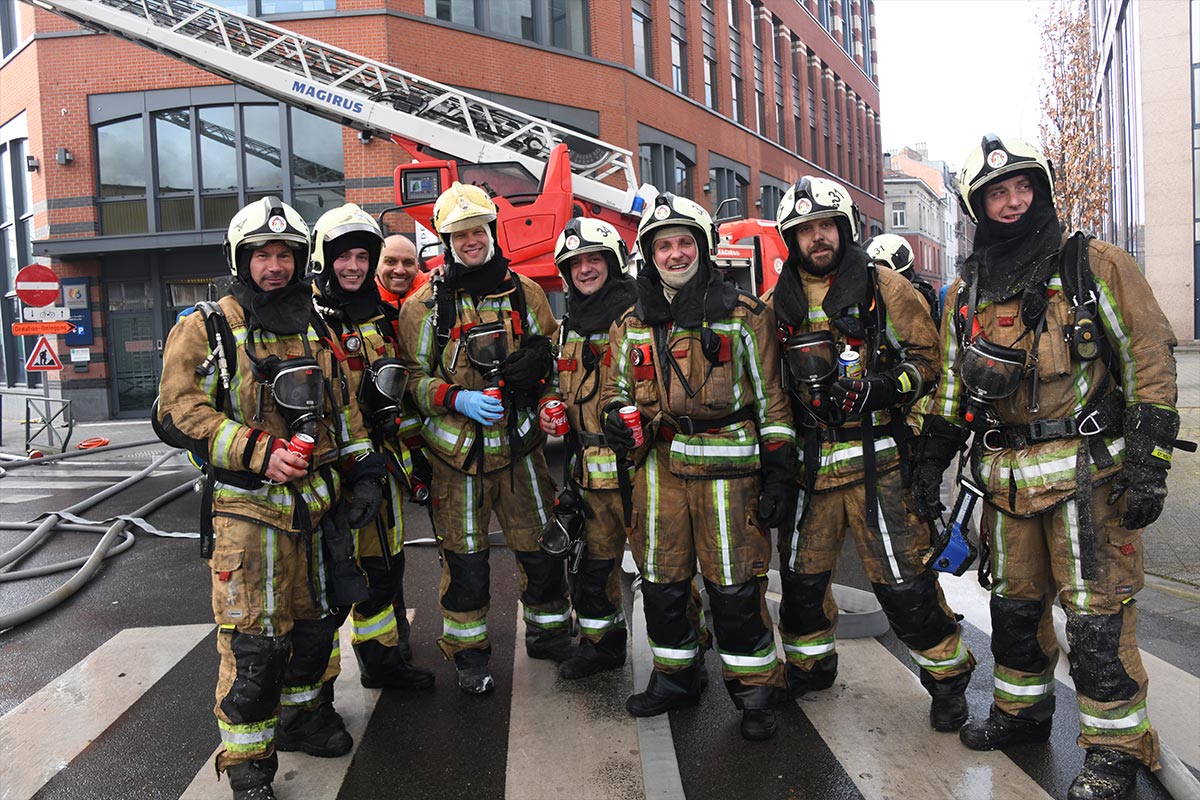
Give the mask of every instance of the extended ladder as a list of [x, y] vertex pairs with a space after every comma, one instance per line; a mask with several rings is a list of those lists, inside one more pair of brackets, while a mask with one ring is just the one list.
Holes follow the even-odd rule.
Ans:
[[349, 127], [374, 134], [395, 135], [424, 144], [467, 163], [517, 162], [540, 180], [553, 145], [569, 138], [590, 148], [582, 159], [572, 158], [573, 194], [582, 199], [625, 214], [633, 213], [638, 189], [630, 151], [448, 86], [200, 0], [26, 0], [87, 27], [139, 44]]

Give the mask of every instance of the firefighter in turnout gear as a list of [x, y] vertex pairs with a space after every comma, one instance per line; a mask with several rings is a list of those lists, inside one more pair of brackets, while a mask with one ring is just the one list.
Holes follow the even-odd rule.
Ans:
[[[347, 567], [361, 579], [349, 548], [350, 529], [374, 520], [381, 504], [382, 459], [372, 451], [355, 399], [342, 389], [341, 370], [312, 317], [312, 288], [299, 274], [309, 258], [309, 229], [295, 211], [271, 196], [245, 207], [232, 218], [225, 241], [225, 254], [234, 277], [228, 296], [180, 319], [167, 339], [156, 421], [160, 428], [203, 460], [216, 481], [209, 483], [202, 514], [211, 514], [211, 523], [200, 523], [214, 535], [210, 561], [220, 666], [215, 709], [223, 745], [216, 755], [216, 769], [227, 774], [235, 798], [273, 798], [271, 784], [277, 765], [276, 750], [300, 750], [317, 756], [341, 756], [353, 743], [337, 713], [322, 698], [322, 675], [328, 663], [337, 619], [325, 597], [338, 589], [325, 575], [344, 576]], [[309, 458], [289, 451], [288, 441], [301, 433], [315, 440]]]
[[[330, 332], [329, 345], [338, 360], [350, 393], [357, 398], [375, 450], [388, 460], [388, 478], [382, 515], [356, 531], [356, 553], [369, 585], [370, 599], [355, 604], [350, 612], [353, 651], [360, 665], [361, 685], [373, 688], [427, 689], [434, 684], [433, 672], [412, 665], [403, 583], [405, 562], [402, 511], [402, 489], [406, 483], [403, 465], [411, 460], [399, 437], [408, 372], [401, 362], [396, 326], [397, 310], [381, 301], [374, 274], [383, 242], [377, 222], [356, 205], [349, 203], [324, 213], [314, 226], [311, 271], [314, 276], [314, 308]], [[332, 660], [326, 679], [337, 674], [337, 659]]]
[[443, 573], [440, 590], [443, 625], [439, 646], [455, 663], [461, 690], [480, 695], [494, 688], [488, 665], [491, 650], [487, 620], [489, 601], [488, 526], [494, 510], [519, 567], [528, 656], [563, 661], [575, 653], [569, 632], [570, 610], [563, 561], [539, 550], [537, 539], [549, 517], [554, 491], [542, 449], [545, 439], [536, 419], [538, 401], [554, 391], [552, 343], [558, 327], [543, 291], [533, 281], [511, 272], [497, 242], [496, 207], [481, 188], [455, 183], [435, 202], [433, 225], [446, 247], [447, 264], [443, 278], [430, 281], [401, 306], [399, 331], [410, 376], [409, 389], [425, 419], [424, 434], [433, 465], [433, 518], [442, 549]]
[[906, 277], [917, 289], [926, 303], [935, 327], [940, 326], [941, 313], [937, 292], [930, 283], [918, 275], [914, 268], [914, 258], [912, 249], [905, 237], [895, 234], [884, 233], [872, 237], [863, 243], [863, 249], [871, 261], [876, 265], [890, 268]]
[[[646, 690], [629, 698], [627, 708], [634, 716], [651, 716], [697, 702], [704, 683], [702, 628], [690, 607], [697, 557], [707, 590], [726, 687], [742, 715], [741, 732], [746, 739], [768, 739], [777, 731], [774, 708], [785, 696], [783, 670], [777, 654], [764, 596], [770, 557], [769, 529], [785, 519], [793, 470], [795, 436], [779, 380], [774, 315], [761, 301], [724, 281], [712, 262], [718, 234], [708, 212], [690, 200], [668, 193], [657, 196], [638, 225], [638, 246], [647, 263], [637, 278], [637, 304], [618, 320], [611, 332], [612, 376], [601, 400], [605, 440], [620, 454], [632, 451], [636, 461], [631, 548], [639, 568], [654, 670]], [[646, 443], [638, 447], [621, 409], [635, 407]]]
[[[929, 526], [907, 510], [904, 500], [905, 450], [913, 435], [904, 418], [915, 401], [933, 388], [939, 377], [937, 334], [922, 298], [907, 280], [889, 268], [873, 266], [858, 243], [858, 215], [849, 192], [835, 181], [806, 176], [789, 189], [778, 208], [778, 224], [789, 254], [777, 284], [764, 298], [778, 317], [784, 372], [803, 448], [795, 522], [781, 531], [779, 542], [782, 595], [779, 626], [786, 657], [789, 688], [794, 696], [831, 686], [837, 671], [835, 636], [838, 611], [830, 588], [848, 526], [868, 577], [893, 630], [910, 651], [924, 687], [931, 694], [930, 723], [935, 730], [956, 731], [968, 718], [965, 693], [974, 664], [953, 613], [946, 605], [934, 572], [924, 566], [919, 553], [930, 546]], [[837, 377], [839, 360], [852, 363], [845, 376]]]
[[[601, 393], [613, 370], [608, 333], [613, 322], [636, 301], [636, 287], [629, 273], [626, 247], [617, 230], [605, 221], [580, 217], [569, 221], [556, 242], [555, 259], [565, 285], [567, 309], [559, 331], [557, 368], [559, 388], [570, 428], [565, 437], [567, 452], [564, 487], [555, 504], [555, 519], [551, 524], [552, 541], [544, 534], [542, 548], [563, 553], [575, 570], [570, 593], [580, 630], [579, 650], [559, 666], [559, 674], [566, 679], [576, 679], [625, 664], [628, 635], [622, 605], [620, 568], [626, 541], [625, 503], [631, 502], [631, 467], [608, 447], [601, 427]], [[572, 524], [582, 527], [583, 542], [565, 541]], [[547, 434], [556, 432], [545, 409], [538, 419]], [[583, 546], [579, 558], [572, 558], [572, 548]]]
[[1157, 769], [1160, 744], [1147, 715], [1147, 679], [1136, 641], [1137, 608], [1133, 597], [1143, 586], [1142, 528], [1159, 517], [1166, 494], [1166, 479], [1179, 426], [1173, 332], [1135, 261], [1121, 249], [1078, 233], [1065, 238], [1054, 207], [1054, 171], [1042, 152], [1024, 141], [988, 134], [968, 156], [957, 180], [964, 211], [978, 222], [973, 251], [959, 280], [950, 287], [942, 329], [947, 380], [935, 391], [923, 429], [913, 487], [919, 513], [931, 519], [939, 516], [942, 473], [973, 431], [969, 467], [985, 494], [981, 535], [985, 566], [991, 569], [995, 699], [988, 719], [970, 721], [961, 731], [962, 742], [974, 750], [989, 750], [1048, 739], [1054, 710], [1055, 665], [1059, 654], [1050, 614], [1055, 590], [1065, 613], [1071, 673], [1075, 681], [1085, 762], [1067, 796], [1073, 800], [1129, 797], [1141, 763]]

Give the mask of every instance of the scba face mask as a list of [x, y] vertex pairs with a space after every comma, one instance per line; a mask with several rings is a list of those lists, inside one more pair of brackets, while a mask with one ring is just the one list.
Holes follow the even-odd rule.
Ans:
[[978, 337], [959, 352], [954, 368], [969, 393], [968, 405], [964, 411], [964, 419], [970, 424], [992, 403], [1010, 396], [1016, 392], [1025, 374], [1026, 353], [1019, 349], [1002, 346]]
[[486, 375], [497, 371], [508, 356], [507, 333], [504, 325], [499, 322], [476, 324], [465, 335], [465, 348], [468, 359], [478, 370]]
[[367, 369], [359, 388], [358, 401], [363, 408], [373, 415], [395, 413], [401, 404], [406, 389], [409, 372], [400, 359], [394, 358], [380, 358], [370, 364]]
[[324, 417], [326, 396], [324, 376], [321, 367], [315, 358], [301, 357], [286, 359], [270, 356], [259, 365], [260, 384], [268, 387], [281, 414], [287, 421], [292, 432], [300, 431], [311, 423], [316, 423]]

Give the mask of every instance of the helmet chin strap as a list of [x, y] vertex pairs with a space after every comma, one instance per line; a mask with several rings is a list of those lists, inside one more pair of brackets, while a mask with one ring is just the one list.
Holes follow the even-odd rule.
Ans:
[[[496, 251], [495, 246], [495, 240], [489, 227], [485, 227], [488, 239], [488, 248], [486, 256], [480, 264], [489, 262], [494, 256]], [[450, 248], [456, 262], [468, 268], [459, 250], [451, 240]]]

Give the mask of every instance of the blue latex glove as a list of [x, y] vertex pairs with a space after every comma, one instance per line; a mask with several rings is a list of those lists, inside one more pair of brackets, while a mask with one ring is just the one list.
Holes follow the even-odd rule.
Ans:
[[501, 401], [476, 390], [462, 390], [454, 398], [455, 410], [464, 415], [486, 426], [491, 426], [502, 418], [504, 411]]

